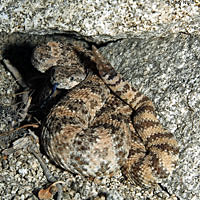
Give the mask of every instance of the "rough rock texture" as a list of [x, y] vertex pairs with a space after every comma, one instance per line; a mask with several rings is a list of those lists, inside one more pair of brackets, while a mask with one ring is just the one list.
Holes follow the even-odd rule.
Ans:
[[84, 36], [85, 39], [99, 42], [122, 38], [146, 32], [150, 32], [152, 34], [160, 34], [162, 35], [169, 32], [177, 33], [178, 32], [195, 33], [199, 34], [200, 12], [199, 6], [200, 4], [198, 0], [173, 1], [169, 0], [159, 1], [161, 0], [155, 0], [151, 1], [147, 0], [130, 1], [126, 0], [120, 1], [116, 0], [112, 1], [105, 0], [101, 1], [94, 1], [88, 0], [74, 1], [60, 0], [56, 1], [50, 0], [42, 1], [31, 1], [27, 0], [21, 1], [5, 0], [1, 0], [0, 11], [0, 31], [4, 31], [7, 33], [19, 32], [41, 34], [64, 33], [71, 33]]
[[[101, 48], [102, 52], [112, 64], [122, 75], [139, 89], [153, 100], [159, 117], [164, 126], [174, 133], [180, 145], [180, 162], [172, 177], [166, 180], [162, 183], [170, 193], [175, 195], [182, 200], [188, 199], [197, 200], [200, 198], [199, 193], [200, 188], [199, 171], [200, 164], [198, 158], [200, 153], [199, 142], [200, 138], [199, 133], [200, 128], [199, 123], [200, 114], [199, 110], [200, 106], [200, 91], [199, 87], [200, 83], [199, 66], [200, 38], [185, 34], [172, 34], [165, 37], [152, 37], [132, 38], [111, 43], [106, 46]], [[74, 176], [68, 172], [64, 172], [53, 165], [44, 157], [46, 162], [55, 176], [66, 182], [65, 189], [64, 199], [85, 199], [99, 196], [95, 199], [134, 199], [138, 200], [147, 199], [176, 199], [175, 197], [171, 197], [165, 192], [158, 189], [154, 190], [148, 190], [132, 185], [124, 180], [120, 173], [110, 180], [105, 178], [100, 185], [86, 180], [79, 176]], [[26, 151], [19, 151], [7, 157], [0, 156], [0, 193], [1, 199], [37, 199], [36, 195], [38, 190], [47, 183], [40, 166], [34, 156]], [[1, 44], [0, 52], [2, 57], [9, 57], [18, 68], [31, 68], [30, 61], [30, 56], [33, 46], [44, 41], [55, 39], [65, 40], [65, 37], [37, 36], [33, 36], [21, 34], [7, 35], [1, 34], [0, 38]], [[0, 83], [4, 88], [0, 90], [1, 94], [1, 105], [7, 103], [7, 106], [13, 104], [14, 97], [11, 95], [11, 99], [7, 101], [2, 97], [8, 93], [13, 95], [18, 87], [11, 75], [0, 65], [1, 78]], [[7, 130], [6, 120], [1, 117], [1, 131]], [[8, 117], [10, 121], [15, 120], [15, 115], [8, 111]], [[5, 54], [5, 48], [9, 50], [8, 45], [12, 50], [6, 52], [12, 55]], [[26, 54], [21, 54], [26, 51]]]
[[200, 44], [200, 39], [186, 34], [180, 34], [176, 35], [170, 35], [164, 38], [135, 39], [129, 39], [110, 44], [101, 50], [107, 59], [110, 60], [113, 66], [130, 81], [153, 100], [156, 106], [161, 121], [169, 130], [173, 132], [180, 144], [180, 162], [178, 167], [171, 178], [165, 185], [171, 193], [175, 194], [181, 199], [199, 199], [200, 182], [199, 175], [200, 163], [199, 159], [200, 151], [199, 145], [200, 137], [199, 133], [200, 127], [199, 121], [200, 115], [200, 91], [199, 87], [200, 81], [200, 64], [199, 60]]

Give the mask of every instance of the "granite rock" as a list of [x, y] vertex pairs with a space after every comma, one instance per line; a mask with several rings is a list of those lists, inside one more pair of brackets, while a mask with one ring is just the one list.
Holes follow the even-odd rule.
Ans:
[[200, 179], [199, 175], [200, 163], [199, 159], [200, 151], [200, 144], [199, 146], [200, 137], [199, 133], [200, 129], [199, 119], [200, 119], [200, 61], [200, 37], [196, 37], [186, 34], [174, 34], [163, 38], [151, 37], [147, 39], [135, 38], [118, 41], [119, 42], [112, 43], [101, 49], [102, 53], [123, 76], [144, 93], [152, 99], [155, 104], [158, 116], [164, 126], [172, 132], [178, 140], [180, 148], [180, 159], [178, 167], [167, 181], [163, 181], [165, 186], [171, 194], [175, 194], [181, 199], [200, 199], [199, 191], [200, 189]]
[[111, 1], [105, 0], [101, 1], [97, 0], [93, 1], [89, 0], [72, 1], [66, 0], [47, 0], [31, 1], [27, 0], [21, 1], [5, 0], [1, 0], [0, 11], [0, 32], [4, 31], [4, 32], [9, 33], [18, 32], [36, 34], [54, 34], [52, 33], [72, 34], [90, 41], [97, 42], [99, 43], [129, 37], [135, 35], [139, 35], [145, 32], [152, 35], [164, 35], [170, 33], [168, 32], [175, 33], [182, 32], [199, 34], [200, 12], [199, 5], [199, 1], [189, 0], [181, 1], [173, 0], [175, 1], [167, 0], [163, 1], [157, 0], [150, 1], [146, 0], [131, 1], [127, 0], [120, 1], [116, 0]]

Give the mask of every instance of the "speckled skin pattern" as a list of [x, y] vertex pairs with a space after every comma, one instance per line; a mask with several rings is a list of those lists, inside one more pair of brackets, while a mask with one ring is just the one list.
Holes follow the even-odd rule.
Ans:
[[42, 142], [45, 150], [50, 159], [63, 168], [76, 174], [80, 174], [89, 177], [93, 177], [112, 176], [117, 169], [121, 169], [124, 175], [130, 180], [142, 185], [151, 186], [156, 184], [160, 179], [168, 176], [173, 170], [176, 164], [178, 155], [178, 145], [173, 135], [163, 128], [156, 117], [153, 104], [148, 98], [135, 89], [117, 73], [109, 63], [103, 58], [95, 47], [91, 51], [69, 44], [63, 44], [59, 42], [49, 42], [36, 48], [33, 55], [33, 65], [42, 72], [51, 71], [52, 76], [51, 80], [52, 84], [58, 83], [58, 87], [64, 89], [69, 89], [68, 93], [52, 108], [45, 121], [42, 132]]

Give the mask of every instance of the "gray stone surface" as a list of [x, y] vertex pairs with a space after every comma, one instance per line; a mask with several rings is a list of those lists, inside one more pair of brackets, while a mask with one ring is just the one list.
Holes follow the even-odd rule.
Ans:
[[[200, 150], [199, 146], [200, 136], [199, 134], [200, 126], [199, 122], [200, 114], [199, 110], [200, 106], [200, 53], [200, 38], [185, 34], [172, 34], [165, 37], [148, 37], [144, 36], [126, 39], [111, 43], [105, 46], [100, 49], [105, 56], [119, 72], [137, 88], [150, 97], [155, 104], [158, 116], [164, 126], [174, 133], [180, 145], [180, 161], [178, 166], [172, 176], [163, 181], [162, 185], [167, 189], [172, 196], [170, 196], [159, 188], [155, 190], [141, 188], [124, 181], [120, 171], [113, 179], [104, 178], [101, 184], [89, 181], [79, 176], [74, 176], [57, 168], [44, 156], [45, 161], [54, 175], [65, 182], [64, 189], [65, 188], [64, 199], [75, 199], [79, 200], [99, 196], [97, 199], [113, 199], [142, 200], [146, 199], [157, 200], [176, 200], [175, 196], [182, 200], [188, 199], [197, 200], [200, 198], [199, 193], [200, 188], [199, 171], [200, 165], [199, 160]], [[37, 199], [34, 194], [47, 183], [46, 179], [38, 162], [33, 155], [24, 150], [19, 150], [7, 158], [0, 156], [0, 199]], [[40, 42], [54, 39], [69, 40], [68, 38], [56, 36], [32, 36], [24, 34], [7, 35], [3, 34], [0, 37], [1, 44], [0, 47], [1, 57], [5, 56], [3, 53], [8, 46], [19, 49], [28, 46], [31, 48]], [[5, 86], [0, 92], [4, 95], [9, 88], [15, 94], [17, 86], [9, 73], [0, 65], [1, 76], [0, 84]], [[20, 60], [26, 60], [31, 58], [22, 54]], [[9, 107], [15, 99], [7, 102]], [[29, 67], [21, 65], [21, 67]]]
[[200, 13], [199, 8], [199, 1], [189, 0], [180, 1], [162, 0], [151, 0], [153, 1], [145, 0], [132, 1], [126, 0], [121, 1], [115, 0], [110, 1], [106, 0], [101, 1], [97, 0], [93, 1], [89, 0], [72, 1], [62, 0], [46, 0], [32, 1], [26, 0], [22, 1], [4, 0], [0, 0], [0, 32], [4, 31], [7, 33], [20, 32], [27, 33], [44, 34], [61, 33], [82, 35], [87, 40], [97, 41], [99, 42], [122, 38], [125, 38], [142, 33], [147, 32], [153, 34], [162, 35], [171, 32], [175, 33], [179, 32], [194, 33], [199, 34]]
[[154, 38], [154, 37], [142, 39], [138, 38], [124, 40], [110, 44], [103, 48], [101, 50], [107, 59], [111, 61], [112, 65], [134, 85], [142, 91], [154, 101], [158, 115], [163, 125], [169, 129], [176, 137], [179, 142], [180, 148], [180, 162], [172, 177], [164, 183], [167, 189], [172, 193], [176, 194], [181, 199], [190, 199], [195, 200], [200, 199], [200, 163], [199, 159], [200, 153], [200, 122], [200, 86], [200, 38], [185, 34], [179, 34], [175, 35], [170, 35], [164, 38]]

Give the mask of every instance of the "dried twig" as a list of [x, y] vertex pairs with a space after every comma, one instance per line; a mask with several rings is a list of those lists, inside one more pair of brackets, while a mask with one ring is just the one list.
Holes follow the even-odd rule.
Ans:
[[26, 118], [28, 111], [29, 108], [31, 103], [32, 98], [30, 97], [29, 96], [25, 107], [22, 111], [22, 112], [19, 113], [19, 114], [21, 117], [20, 122], [24, 121], [25, 117]]
[[20, 138], [17, 140], [13, 142], [13, 146], [9, 148], [2, 151], [3, 154], [5, 155], [9, 155], [15, 152], [20, 149], [23, 149], [28, 148], [28, 145], [29, 147], [31, 143], [30, 136], [28, 137], [24, 137]]
[[29, 149], [29, 152], [33, 154], [37, 159], [39, 162], [41, 166], [48, 181], [49, 182], [53, 183], [57, 181], [57, 179], [53, 176], [44, 162], [40, 154], [35, 151], [33, 146], [32, 145]]
[[16, 68], [11, 64], [9, 60], [5, 59], [3, 59], [3, 62], [7, 68], [13, 75], [17, 81], [19, 85], [23, 87], [24, 88], [28, 87], [27, 86], [25, 82], [24, 82], [22, 77], [18, 70], [16, 69], [18, 68]]
[[[29, 152], [33, 154], [37, 159], [41, 166], [46, 177], [48, 181], [49, 182], [54, 184], [50, 185], [52, 186], [56, 185], [57, 189], [57, 200], [61, 200], [63, 195], [62, 192], [63, 194], [62, 185], [61, 187], [60, 183], [65, 183], [61, 181], [57, 181], [57, 179], [53, 176], [48, 168], [44, 162], [40, 153], [39, 153], [34, 150], [34, 146], [30, 146], [32, 147], [29, 147]], [[42, 190], [44, 189], [40, 190], [43, 192], [47, 191], [48, 192], [50, 188], [46, 189], [48, 190]]]
[[[24, 88], [28, 88], [21, 75], [17, 68], [12, 65], [9, 60], [5, 59], [3, 59], [3, 62], [4, 64], [7, 68], [12, 74], [18, 83], [18, 84]], [[25, 91], [27, 92], [23, 92], [23, 97], [22, 97], [24, 105], [26, 105], [24, 109], [23, 109], [21, 114], [20, 112], [21, 118], [20, 122], [24, 120], [25, 119], [27, 115], [28, 109], [30, 107], [31, 101], [31, 97], [29, 97], [29, 91]]]
[[26, 124], [22, 126], [14, 129], [12, 129], [9, 131], [5, 132], [0, 135], [1, 137], [10, 135], [11, 134], [14, 132], [15, 132], [21, 129], [29, 127], [37, 128], [40, 126], [37, 124]]

